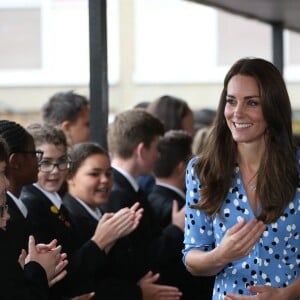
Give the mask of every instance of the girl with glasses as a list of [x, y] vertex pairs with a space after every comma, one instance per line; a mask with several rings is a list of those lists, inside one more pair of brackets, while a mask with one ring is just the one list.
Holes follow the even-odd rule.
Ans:
[[[33, 183], [23, 187], [20, 198], [30, 213], [29, 219], [33, 225], [36, 239], [41, 242], [48, 242], [54, 238], [59, 238], [62, 234], [62, 230], [68, 238], [69, 228], [71, 224], [68, 223], [67, 217], [62, 211], [62, 200], [58, 192], [63, 184], [69, 168], [70, 162], [68, 158], [66, 137], [62, 131], [51, 126], [38, 124], [32, 124], [26, 128], [33, 138], [36, 148], [43, 153], [43, 157], [38, 164], [37, 180]], [[60, 239], [62, 244], [63, 249], [70, 249], [72, 244], [70, 238]]]

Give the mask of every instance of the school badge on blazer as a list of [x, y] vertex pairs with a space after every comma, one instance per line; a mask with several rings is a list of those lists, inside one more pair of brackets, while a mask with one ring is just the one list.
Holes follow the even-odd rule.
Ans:
[[53, 205], [50, 207], [50, 211], [54, 214], [58, 216], [58, 217], [63, 223], [67, 228], [71, 228], [71, 224], [67, 219], [64, 213], [60, 210], [59, 211], [55, 205]]

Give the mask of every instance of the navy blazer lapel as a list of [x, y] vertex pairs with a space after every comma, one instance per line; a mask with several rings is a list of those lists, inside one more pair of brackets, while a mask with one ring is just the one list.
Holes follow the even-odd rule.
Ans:
[[93, 220], [96, 222], [92, 222], [93, 224], [94, 225], [98, 223], [98, 221], [93, 218], [88, 212], [74, 197], [67, 193], [64, 197], [63, 202], [65, 207], [67, 208], [69, 215], [71, 215], [73, 214], [84, 218], [90, 222]]
[[[48, 197], [39, 189], [33, 185], [28, 185], [23, 189], [22, 194], [24, 198], [31, 198], [35, 200], [33, 201], [39, 201], [39, 206], [40, 204], [51, 219], [55, 218], [56, 219], [63, 223], [65, 227], [69, 228], [71, 227], [71, 223], [69, 218], [68, 213], [63, 206], [62, 204], [59, 210]], [[30, 214], [30, 209], [28, 209], [28, 213]], [[26, 199], [25, 201], [24, 200], [26, 206]]]
[[160, 194], [173, 200], [174, 199], [176, 199], [179, 205], [179, 208], [183, 207], [185, 204], [185, 199], [180, 195], [178, 193], [171, 189], [170, 188], [158, 185], [155, 184], [152, 191], [154, 195], [155, 193]]
[[34, 195], [34, 198], [38, 198], [39, 203], [43, 205], [46, 210], [49, 211], [49, 215], [51, 212], [54, 213], [51, 210], [51, 206], [53, 206], [53, 204], [49, 198], [39, 189], [37, 188], [33, 185], [29, 185], [24, 188], [22, 192], [22, 193], [31, 195], [30, 194]]
[[136, 193], [136, 192], [133, 187], [124, 175], [122, 174], [117, 170], [113, 168], [113, 183], [114, 181], [113, 190], [115, 185], [116, 186], [121, 189], [123, 190], [123, 189], [127, 191], [132, 193]]
[[98, 224], [98, 222], [95, 218], [91, 216], [87, 210], [73, 197], [67, 193], [64, 197], [63, 202], [68, 211], [70, 218], [72, 222], [74, 233], [75, 234], [74, 239], [77, 241], [78, 245], [81, 245], [92, 237]]

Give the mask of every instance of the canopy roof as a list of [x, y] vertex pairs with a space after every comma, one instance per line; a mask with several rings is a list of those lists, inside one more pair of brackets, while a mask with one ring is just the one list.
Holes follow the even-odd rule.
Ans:
[[284, 29], [295, 31], [300, 33], [300, 0], [188, 0], [190, 1], [197, 2], [206, 5], [211, 6], [222, 9], [228, 12], [255, 19], [271, 24], [281, 24]]

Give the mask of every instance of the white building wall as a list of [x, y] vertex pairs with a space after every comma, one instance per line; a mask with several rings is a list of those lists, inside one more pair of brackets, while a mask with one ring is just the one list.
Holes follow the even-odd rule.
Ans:
[[[193, 2], [180, 0], [108, 0], [108, 61], [110, 114], [114, 114], [122, 110], [130, 108], [137, 103], [144, 100], [151, 101], [163, 94], [170, 94], [185, 99], [193, 109], [205, 107], [216, 108], [221, 90], [223, 77], [232, 63], [238, 58], [246, 56], [258, 56], [271, 60], [271, 29], [269, 25], [216, 10]], [[11, 118], [22, 115], [24, 121], [33, 121], [33, 116], [38, 120], [40, 107], [53, 94], [59, 91], [72, 89], [89, 97], [88, 0], [0, 0], [0, 110]], [[285, 32], [285, 76], [293, 108], [300, 111], [300, 59], [298, 55], [300, 40], [299, 34]], [[1, 48], [1, 41], [6, 46]], [[26, 19], [26, 26], [22, 25]]]

